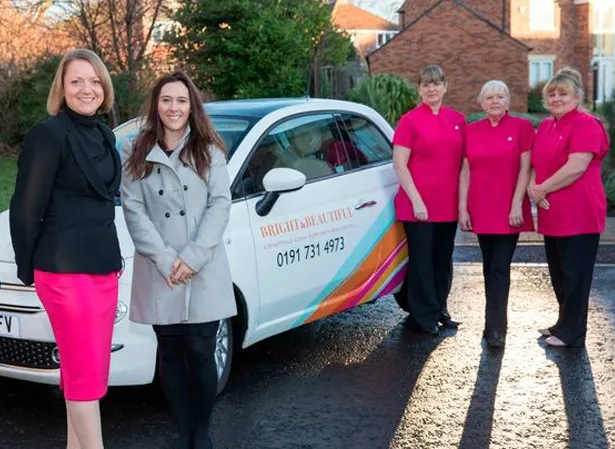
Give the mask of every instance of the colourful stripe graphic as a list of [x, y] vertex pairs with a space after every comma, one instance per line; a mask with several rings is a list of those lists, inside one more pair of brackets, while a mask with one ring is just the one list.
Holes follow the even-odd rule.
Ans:
[[[343, 279], [342, 282], [331, 282], [306, 311], [306, 315], [296, 324], [299, 325], [326, 317], [379, 297], [384, 296], [390, 293], [404, 281], [407, 252], [405, 235], [402, 225], [395, 221], [394, 208], [391, 201], [374, 223], [356, 249], [336, 274], [335, 279]], [[363, 259], [359, 258], [364, 254], [368, 254]]]

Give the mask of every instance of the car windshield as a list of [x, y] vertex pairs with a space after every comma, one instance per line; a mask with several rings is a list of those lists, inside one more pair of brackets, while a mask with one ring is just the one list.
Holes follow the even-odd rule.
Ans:
[[210, 117], [217, 131], [224, 141], [230, 158], [234, 153], [237, 148], [244, 137], [253, 125], [254, 122], [246, 118], [242, 117], [221, 116], [211, 115]]

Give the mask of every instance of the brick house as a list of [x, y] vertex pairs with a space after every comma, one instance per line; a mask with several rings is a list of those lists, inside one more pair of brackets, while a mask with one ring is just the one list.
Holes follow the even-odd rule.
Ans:
[[442, 65], [450, 79], [447, 102], [466, 113], [480, 110], [475, 99], [481, 85], [491, 79], [501, 79], [511, 87], [512, 110], [527, 111], [527, 95], [529, 88], [549, 79], [558, 68], [568, 65], [580, 70], [586, 83], [587, 97], [599, 101], [609, 98], [615, 86], [615, 5], [613, 0], [407, 0], [399, 11], [400, 33], [385, 45], [367, 55], [371, 73], [392, 73], [400, 75], [414, 82], [421, 67], [432, 62]]
[[362, 58], [369, 52], [383, 45], [395, 36], [398, 31], [398, 25], [347, 2], [347, 0], [336, 0], [332, 13], [332, 22], [339, 28], [348, 32], [353, 42], [359, 56]]

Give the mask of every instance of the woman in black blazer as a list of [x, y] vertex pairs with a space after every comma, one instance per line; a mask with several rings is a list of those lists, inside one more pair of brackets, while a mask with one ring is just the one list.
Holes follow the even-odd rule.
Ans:
[[120, 185], [121, 166], [112, 131], [97, 118], [98, 110], [107, 111], [113, 106], [114, 95], [109, 73], [98, 56], [89, 50], [75, 50], [66, 54], [60, 63], [48, 97], [47, 106], [50, 118], [32, 128], [26, 137], [19, 160], [16, 185], [10, 208], [10, 228], [19, 277], [27, 286], [33, 283], [49, 317], [60, 355], [60, 386], [63, 390], [67, 407], [68, 448], [103, 449], [103, 444], [98, 400], [106, 393], [109, 373], [110, 351], [118, 295], [118, 274], [121, 269], [121, 256], [114, 222], [115, 212], [114, 200]]

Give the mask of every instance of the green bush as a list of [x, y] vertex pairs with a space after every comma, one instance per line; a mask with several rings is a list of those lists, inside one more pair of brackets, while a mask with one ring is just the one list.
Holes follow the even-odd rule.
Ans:
[[364, 104], [371, 107], [381, 114], [394, 128], [401, 117], [401, 116], [414, 107], [419, 103], [419, 96], [416, 88], [403, 78], [388, 73], [364, 78], [361, 82], [347, 93], [347, 100]]
[[155, 76], [147, 66], [139, 74], [138, 80], [136, 80], [136, 89], [130, 86], [129, 78], [127, 73], [112, 74], [111, 76], [115, 94], [115, 99], [114, 112], [117, 123], [112, 123], [108, 120], [110, 126], [116, 126], [121, 124], [128, 120], [138, 116], [145, 101], [147, 100], [149, 92], [149, 86], [154, 84]]
[[[537, 128], [540, 124], [543, 119], [543, 117], [539, 115], [532, 114], [526, 113], [520, 113], [512, 112], [511, 115], [513, 116], [525, 118], [531, 121], [534, 127]], [[468, 115], [466, 119], [467, 123], [472, 123], [480, 120], [486, 117], [486, 112], [475, 112], [477, 113], [472, 113]]]
[[536, 86], [530, 89], [528, 93], [528, 113], [546, 113], [547, 111], [544, 106], [543, 101], [542, 93], [545, 83], [541, 83]]
[[0, 156], [0, 212], [8, 208], [9, 202], [14, 190], [14, 184], [16, 176], [17, 166], [17, 161], [16, 157]]
[[19, 144], [30, 127], [47, 117], [46, 104], [48, 93], [56, 70], [60, 60], [60, 56], [52, 55], [44, 55], [32, 67], [9, 81], [9, 87], [0, 94], [0, 138], [4, 144], [10, 147], [15, 147]]
[[610, 203], [609, 206], [610, 210], [615, 204], [615, 173], [611, 173], [607, 178], [605, 184], [605, 188], [608, 202]]

